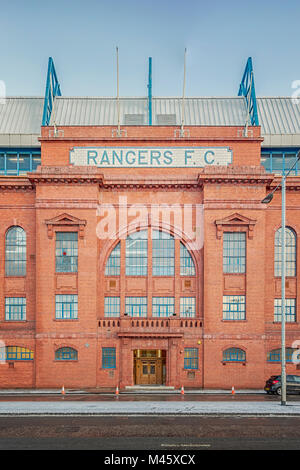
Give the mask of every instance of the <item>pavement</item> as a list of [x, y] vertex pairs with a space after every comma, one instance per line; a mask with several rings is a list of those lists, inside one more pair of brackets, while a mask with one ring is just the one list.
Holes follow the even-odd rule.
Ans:
[[0, 402], [0, 416], [49, 415], [119, 415], [209, 415], [275, 416], [300, 416], [300, 402], [291, 402], [284, 406], [281, 405], [280, 401], [269, 402], [245, 401], [213, 401], [198, 402], [185, 400], [176, 402], [144, 401], [118, 401], [118, 397], [114, 401], [106, 402], [92, 402], [64, 401], [62, 396], [62, 400], [58, 402], [44, 401], [6, 401]]
[[[154, 396], [152, 401], [150, 395], [135, 402], [130, 398], [137, 392], [122, 392], [118, 396], [111, 389], [105, 392], [97, 390], [65, 390], [66, 395], [61, 395], [61, 390], [54, 389], [40, 390], [16, 389], [14, 390], [0, 390], [0, 416], [37, 416], [54, 415], [81, 416], [102, 415], [106, 416], [121, 415], [131, 416], [146, 415], [215, 415], [264, 416], [300, 416], [300, 401], [288, 401], [285, 406], [281, 405], [280, 399], [273, 401], [263, 401], [255, 400], [254, 394], [261, 395], [265, 393], [261, 390], [236, 390], [234, 395], [228, 390], [185, 390], [184, 396], [180, 396], [180, 390], [172, 390], [177, 399], [170, 401], [164, 399], [160, 401], [157, 393], [151, 392]], [[87, 395], [111, 396], [109, 400], [97, 401], [76, 401], [75, 395]], [[206, 401], [195, 401], [195, 395], [206, 395]], [[245, 396], [243, 401], [237, 399], [239, 395], [251, 395], [251, 401]], [[220, 395], [217, 401], [213, 401], [214, 395]], [[50, 400], [51, 396], [57, 396], [56, 401]], [[162, 395], [170, 392], [158, 392]], [[225, 395], [222, 401], [221, 395]], [[208, 395], [212, 396], [211, 401]], [[73, 400], [70, 396], [74, 396]]]
[[[27, 395], [62, 395], [62, 389], [0, 389], [0, 396]], [[141, 390], [133, 389], [123, 390], [119, 392], [122, 395], [137, 394], [158, 394], [181, 395], [181, 389], [175, 389], [171, 390], [158, 388], [142, 388]], [[116, 390], [111, 388], [103, 388], [99, 389], [65, 389], [65, 392], [69, 394], [82, 394], [86, 395], [93, 394], [101, 395], [108, 394], [115, 394]], [[218, 395], [223, 394], [228, 395], [232, 395], [232, 390], [224, 389], [184, 389], [184, 394], [203, 395], [207, 395], [214, 394]], [[242, 394], [246, 395], [251, 394], [265, 394], [264, 389], [244, 389], [240, 390], [235, 390], [235, 394]]]

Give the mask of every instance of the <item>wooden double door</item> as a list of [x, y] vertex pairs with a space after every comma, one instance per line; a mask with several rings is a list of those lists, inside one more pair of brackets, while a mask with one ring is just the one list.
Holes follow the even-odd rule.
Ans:
[[143, 350], [141, 353], [135, 356], [135, 385], [161, 385], [164, 383], [165, 367], [165, 358], [161, 357], [157, 354], [155, 355], [153, 350], [152, 358], [150, 354], [143, 354]]

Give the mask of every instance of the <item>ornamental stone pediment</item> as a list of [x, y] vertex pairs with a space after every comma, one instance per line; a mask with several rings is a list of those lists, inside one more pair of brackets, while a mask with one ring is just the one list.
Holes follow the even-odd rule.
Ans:
[[63, 213], [51, 219], [44, 220], [48, 230], [48, 237], [51, 238], [53, 237], [53, 231], [54, 227], [71, 227], [77, 230], [78, 230], [79, 235], [80, 239], [84, 237], [84, 229], [86, 225], [86, 220], [83, 220], [69, 214], [65, 213]]
[[217, 230], [217, 238], [221, 240], [223, 232], [228, 230], [237, 231], [243, 231], [247, 232], [249, 240], [253, 238], [253, 230], [256, 223], [256, 220], [249, 218], [238, 213], [235, 213], [222, 219], [219, 219], [215, 221], [216, 226]]

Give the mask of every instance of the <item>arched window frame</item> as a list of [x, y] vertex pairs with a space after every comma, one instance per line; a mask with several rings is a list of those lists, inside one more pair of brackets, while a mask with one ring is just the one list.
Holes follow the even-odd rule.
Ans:
[[[281, 362], [281, 348], [276, 348], [278, 349], [274, 349], [268, 352], [267, 357], [267, 362]], [[292, 348], [287, 347], [285, 353], [286, 351], [286, 362], [290, 363], [293, 362], [292, 359], [293, 352], [297, 350]]]
[[[290, 227], [285, 227], [286, 235], [286, 277], [296, 277], [296, 270], [297, 248], [297, 239], [296, 232]], [[275, 277], [281, 277], [282, 272], [281, 249], [281, 236], [282, 226], [275, 232], [274, 251], [274, 273]]]
[[55, 351], [55, 360], [58, 361], [77, 361], [78, 359], [78, 352], [76, 349], [69, 347], [61, 347]]
[[243, 349], [234, 347], [232, 347], [224, 350], [223, 353], [222, 362], [246, 362], [246, 353]]
[[196, 275], [196, 271], [194, 261], [189, 251], [182, 241], [181, 243], [180, 241], [180, 275], [183, 276], [194, 276]]
[[26, 255], [27, 247], [26, 232], [22, 227], [18, 226], [13, 226], [8, 229], [6, 233], [5, 240], [5, 276], [16, 277], [26, 276]]
[[110, 254], [106, 262], [105, 269], [105, 275], [108, 276], [120, 276], [121, 256], [121, 245], [120, 240], [117, 244], [110, 253]]

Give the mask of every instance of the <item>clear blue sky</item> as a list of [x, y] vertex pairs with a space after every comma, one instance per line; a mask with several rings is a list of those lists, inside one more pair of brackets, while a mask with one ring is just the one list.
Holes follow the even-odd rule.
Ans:
[[300, 0], [252, 0], [246, 1], [228, 0], [65, 0], [0, 0], [0, 35], [1, 39], [0, 66], [0, 79], [5, 81], [8, 96], [39, 96], [44, 94], [48, 57], [53, 56], [63, 95], [68, 96], [116, 96], [116, 60], [115, 47], [119, 46], [120, 96], [145, 96], [147, 92], [148, 56], [153, 58], [153, 96], [180, 96], [182, 92], [184, 47], [187, 47], [187, 69], [186, 96], [236, 96], [247, 58], [252, 55], [254, 66], [257, 96], [290, 96], [292, 92], [291, 84], [295, 80], [300, 80], [300, 49], [299, 32]]

